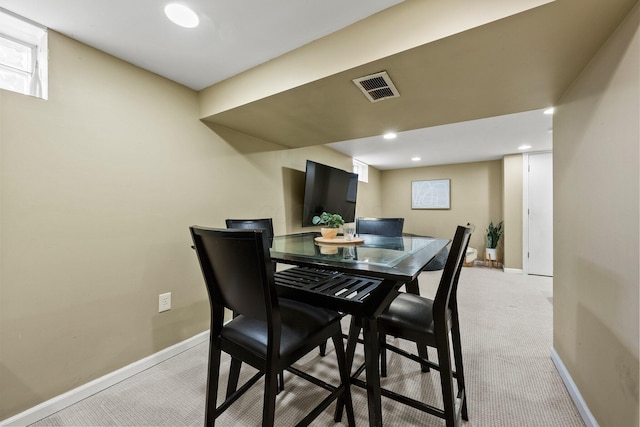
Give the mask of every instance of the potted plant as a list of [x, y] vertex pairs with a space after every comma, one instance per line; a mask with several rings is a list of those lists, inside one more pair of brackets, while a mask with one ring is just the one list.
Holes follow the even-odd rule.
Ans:
[[497, 249], [498, 243], [500, 238], [503, 233], [503, 221], [500, 221], [495, 227], [492, 221], [487, 228], [486, 243], [486, 258], [495, 261], [497, 260]]
[[329, 239], [335, 238], [338, 232], [339, 227], [343, 225], [344, 221], [341, 215], [324, 212], [321, 215], [312, 217], [312, 223], [315, 225], [323, 225], [320, 231], [323, 237]]

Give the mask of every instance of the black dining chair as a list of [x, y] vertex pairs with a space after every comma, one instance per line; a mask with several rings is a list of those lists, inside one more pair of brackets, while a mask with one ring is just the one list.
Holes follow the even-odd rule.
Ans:
[[226, 219], [225, 222], [227, 228], [236, 229], [260, 229], [265, 230], [269, 243], [269, 247], [271, 247], [273, 241], [274, 235], [273, 223], [272, 218], [262, 218], [258, 219]]
[[[388, 237], [402, 237], [403, 233], [404, 218], [368, 218], [358, 217], [356, 220], [356, 235], [369, 234]], [[413, 293], [419, 296], [419, 288], [417, 279], [412, 282], [404, 284], [407, 292]]]
[[[264, 229], [269, 240], [269, 247], [271, 247], [273, 242], [274, 234], [272, 218], [263, 218], [261, 219], [227, 219], [225, 220], [227, 228], [242, 229]], [[284, 377], [279, 374], [279, 389], [280, 391], [284, 390]], [[326, 342], [319, 347], [319, 350], [322, 357], [326, 354]], [[272, 263], [275, 272], [277, 267], [275, 262]]]
[[[273, 223], [272, 218], [262, 218], [258, 219], [226, 219], [225, 222], [227, 228], [232, 229], [241, 229], [264, 230], [269, 243], [269, 247], [271, 247], [273, 242], [274, 234]], [[274, 261], [272, 264], [275, 273], [276, 270], [276, 264]]]
[[[272, 246], [274, 235], [273, 223], [272, 218], [261, 218], [257, 219], [225, 219], [226, 228], [233, 229], [265, 230], [264, 231], [269, 243], [269, 247]], [[284, 390], [284, 376], [280, 372], [278, 375], [278, 391]], [[321, 353], [324, 357], [326, 347], [326, 343], [323, 343], [321, 349]], [[277, 270], [277, 264], [273, 261], [271, 264], [275, 273]], [[234, 311], [233, 315], [235, 318], [236, 314]], [[239, 377], [239, 372], [236, 373]]]
[[[430, 367], [439, 370], [444, 410], [426, 404], [404, 396], [401, 399], [418, 409], [434, 414], [444, 419], [447, 427], [457, 426], [458, 415], [455, 401], [460, 400], [459, 408], [463, 420], [468, 420], [467, 403], [462, 356], [457, 300], [457, 286], [473, 226], [458, 226], [448, 256], [434, 300], [407, 293], [399, 293], [389, 306], [377, 319], [381, 350], [381, 376], [387, 376], [386, 357], [386, 348], [420, 363], [423, 371], [428, 371]], [[438, 365], [425, 358], [410, 354], [386, 342], [387, 335], [414, 342], [426, 352], [427, 347], [435, 348], [438, 356]], [[451, 356], [450, 335], [455, 365], [454, 371]], [[457, 393], [454, 393], [453, 378], [457, 379]], [[396, 393], [387, 392], [393, 396], [400, 399]]]
[[389, 237], [401, 237], [403, 232], [404, 218], [366, 218], [358, 217], [355, 222], [356, 226], [356, 234], [371, 234]]
[[[390, 217], [386, 218], [366, 218], [358, 217], [356, 220], [356, 234], [371, 234], [389, 237], [401, 237], [403, 233], [404, 218], [394, 218]], [[412, 294], [419, 295], [419, 283], [417, 278], [412, 281], [404, 284], [404, 287], [407, 292]], [[425, 350], [418, 346], [418, 350], [421, 357], [429, 357]]]
[[[211, 310], [210, 340], [205, 415], [205, 426], [214, 426], [216, 418], [227, 409], [260, 378], [265, 376], [262, 426], [274, 426], [277, 386], [276, 376], [285, 369], [331, 391], [331, 395], [314, 408], [298, 425], [307, 425], [336, 399], [340, 398], [346, 402], [348, 422], [350, 426], [355, 424], [340, 323], [341, 316], [338, 312], [278, 297], [269, 254], [268, 237], [263, 230], [214, 229], [191, 226], [190, 230], [207, 289]], [[341, 381], [339, 386], [332, 386], [292, 367], [294, 363], [329, 338], [333, 339]], [[225, 401], [217, 407], [217, 398], [222, 350], [231, 356], [230, 372]], [[239, 372], [242, 362], [247, 363], [260, 371], [238, 389], [237, 378], [230, 373]], [[239, 315], [227, 323], [223, 323], [225, 307], [235, 311]], [[335, 411], [336, 422], [340, 420], [341, 412]]]

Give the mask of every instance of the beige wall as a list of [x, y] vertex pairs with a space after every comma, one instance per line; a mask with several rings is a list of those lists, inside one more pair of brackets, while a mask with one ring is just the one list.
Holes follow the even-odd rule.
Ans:
[[[223, 227], [226, 217], [273, 216], [276, 234], [299, 230], [305, 162], [307, 158], [350, 170], [352, 160], [325, 147], [289, 150], [224, 130], [212, 130], [199, 121], [199, 94], [50, 31], [50, 64], [49, 101], [45, 101], [0, 90], [0, 377], [0, 421], [44, 401], [208, 329], [208, 304], [201, 274], [192, 249], [187, 227], [194, 224]], [[379, 176], [373, 173], [373, 182], [359, 191], [358, 204], [375, 210], [379, 196]], [[173, 309], [160, 315], [157, 311], [158, 294], [171, 291]]]
[[522, 252], [523, 244], [523, 157], [520, 153], [515, 155], [508, 155], [503, 158], [503, 213], [502, 217], [504, 221], [503, 228], [505, 231], [503, 237], [503, 253], [504, 267], [512, 269], [521, 270], [522, 266], [523, 254]]
[[592, 61], [559, 103], [554, 123], [554, 346], [599, 425], [603, 427], [638, 426], [639, 346], [639, 204], [640, 134], [638, 122], [640, 115], [640, 75], [639, 12], [637, 4], [627, 19]]
[[[429, 167], [382, 171], [382, 194], [384, 194], [382, 214], [386, 217], [405, 217], [404, 232], [444, 238], [452, 238], [456, 226], [470, 222], [476, 226], [476, 230], [472, 236], [470, 246], [478, 249], [479, 259], [484, 255], [486, 229], [490, 221], [499, 222], [503, 216], [502, 161], [496, 161], [468, 163]], [[411, 181], [434, 179], [451, 179], [451, 210], [441, 210], [411, 209]]]

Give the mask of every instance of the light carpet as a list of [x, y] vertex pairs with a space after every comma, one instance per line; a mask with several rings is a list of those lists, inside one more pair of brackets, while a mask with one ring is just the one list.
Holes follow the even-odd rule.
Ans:
[[[463, 352], [467, 389], [469, 421], [462, 424], [466, 427], [580, 427], [584, 425], [550, 357], [552, 342], [552, 278], [507, 274], [499, 270], [476, 266], [462, 269], [458, 294]], [[32, 426], [203, 426], [208, 346], [205, 342], [40, 421]], [[381, 379], [383, 386], [442, 408], [438, 372], [421, 373], [418, 364], [388, 352], [388, 378]], [[287, 372], [285, 391], [278, 395], [275, 424], [279, 426], [294, 425], [313, 406], [326, 396], [327, 392]], [[259, 380], [250, 391], [227, 410], [216, 422], [221, 426], [258, 426], [261, 420], [263, 380]], [[382, 397], [383, 422], [389, 426], [445, 426], [441, 419]], [[325, 358], [314, 351], [295, 366], [335, 384], [339, 383], [334, 349], [329, 342]], [[362, 388], [352, 387], [357, 426], [368, 425], [366, 393]], [[420, 277], [421, 295], [433, 296], [442, 271], [423, 272]], [[312, 425], [333, 426], [333, 404]], [[225, 389], [229, 358], [223, 355], [221, 392]], [[249, 378], [255, 371], [244, 364], [241, 379]], [[354, 367], [363, 361], [362, 346], [358, 346]], [[402, 342], [402, 347], [415, 353], [415, 344]], [[342, 322], [346, 332], [349, 322], [348, 317]], [[437, 360], [436, 353], [430, 350], [430, 359]], [[337, 425], [346, 425], [346, 417]]]

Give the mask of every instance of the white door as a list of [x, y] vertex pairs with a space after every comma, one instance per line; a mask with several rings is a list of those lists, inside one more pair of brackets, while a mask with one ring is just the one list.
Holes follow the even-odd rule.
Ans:
[[528, 181], [529, 185], [528, 192], [528, 228], [529, 232], [528, 239], [529, 244], [528, 253], [529, 258], [528, 269], [529, 274], [549, 276], [553, 276], [553, 180], [552, 153], [547, 153], [528, 155], [528, 166], [529, 172]]

